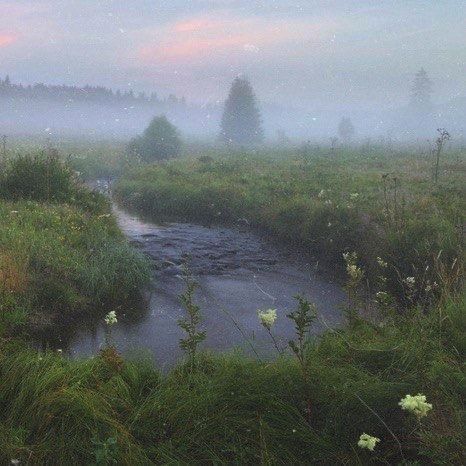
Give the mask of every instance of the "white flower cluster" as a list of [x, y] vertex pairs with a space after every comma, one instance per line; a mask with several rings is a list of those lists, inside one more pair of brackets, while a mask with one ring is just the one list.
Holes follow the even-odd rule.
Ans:
[[411, 276], [410, 277], [406, 277], [403, 281], [408, 287], [414, 287], [415, 283], [415, 277]]
[[379, 266], [383, 268], [386, 268], [388, 264], [386, 263], [388, 262], [383, 261], [383, 259], [379, 257], [376, 258], [378, 259], [376, 259]]
[[116, 313], [115, 311], [110, 311], [105, 317], [104, 319], [106, 324], [109, 326], [111, 326], [117, 323], [118, 322], [117, 318]]
[[277, 317], [277, 314], [275, 309], [269, 309], [265, 311], [258, 310], [258, 315], [260, 322], [263, 326], [269, 330], [270, 330], [273, 325], [274, 324]]
[[425, 292], [428, 293], [429, 293], [438, 287], [438, 284], [435, 282], [434, 281], [431, 285], [429, 281], [428, 281], [425, 287]]
[[361, 448], [365, 448], [371, 451], [373, 451], [377, 443], [380, 442], [380, 439], [376, 437], [371, 436], [365, 433], [362, 433], [360, 437], [358, 442], [358, 446]]
[[[409, 411], [416, 415], [418, 419], [427, 416], [428, 412], [432, 409], [432, 404], [426, 402], [426, 396], [421, 394], [414, 396], [408, 394], [398, 403], [401, 407], [401, 409]], [[358, 443], [357, 443], [360, 448], [364, 448], [373, 451], [376, 445], [380, 440], [379, 438], [371, 436], [363, 432], [360, 437]]]
[[359, 198], [359, 193], [351, 193], [350, 195], [350, 199], [354, 201], [357, 200], [358, 196]]
[[432, 404], [426, 402], [426, 396], [421, 394], [415, 395], [417, 396], [412, 396], [408, 394], [399, 402], [399, 404], [403, 410], [409, 411], [416, 415], [419, 418], [425, 417], [432, 408]]
[[390, 295], [386, 292], [382, 291], [378, 291], [376, 294], [376, 300], [379, 304], [383, 305], [384, 304], [388, 304], [390, 301]]
[[346, 263], [346, 269], [349, 276], [351, 280], [355, 282], [359, 282], [362, 278], [364, 274], [363, 270], [357, 266], [357, 256], [355, 252], [350, 253], [346, 252], [348, 253], [343, 253], [343, 257]]

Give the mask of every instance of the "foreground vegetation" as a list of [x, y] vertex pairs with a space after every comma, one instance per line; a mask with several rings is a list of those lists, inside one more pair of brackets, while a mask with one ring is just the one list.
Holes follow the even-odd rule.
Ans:
[[[147, 362], [125, 361], [111, 348], [86, 361], [71, 361], [54, 353], [39, 353], [23, 348], [17, 343], [3, 342], [0, 348], [0, 459], [6, 463], [14, 457], [27, 464], [401, 464], [405, 461], [419, 461], [411, 464], [463, 464], [464, 418], [463, 414], [464, 380], [461, 364], [465, 349], [461, 334], [465, 331], [464, 310], [466, 299], [451, 300], [427, 318], [417, 313], [376, 326], [361, 320], [345, 331], [328, 333], [306, 349], [310, 383], [305, 383], [298, 363], [287, 355], [267, 364], [237, 355], [197, 355], [195, 366], [181, 365], [164, 377]], [[401, 409], [397, 402], [407, 394], [423, 393], [434, 407], [423, 419]], [[363, 432], [381, 439], [373, 452], [359, 448], [356, 443]]]
[[109, 203], [101, 196], [90, 192], [75, 181], [72, 172], [58, 160], [41, 156], [18, 158], [8, 166], [0, 180], [0, 332], [42, 330], [55, 324], [65, 325], [84, 313], [102, 315], [109, 307], [125, 305], [139, 295], [142, 286], [148, 279], [148, 268], [143, 257], [129, 247], [111, 214]]
[[[466, 295], [461, 290], [463, 250], [457, 227], [465, 219], [461, 165], [454, 161], [436, 186], [430, 183], [427, 161], [404, 156], [392, 160], [345, 154], [332, 158], [300, 156], [283, 161], [280, 156], [184, 160], [135, 171], [120, 181], [115, 192], [122, 203], [147, 214], [206, 221], [236, 222], [239, 218], [318, 254], [325, 254], [346, 273], [348, 326], [308, 341], [306, 332], [315, 320], [312, 305], [298, 298], [296, 313], [289, 313], [297, 328], [296, 341], [273, 361], [252, 360], [239, 353], [215, 355], [197, 350], [203, 335], [196, 329], [200, 318], [193, 286], [181, 297], [189, 316], [180, 323], [187, 334], [181, 343], [189, 358], [164, 375], [150, 361], [124, 359], [112, 345], [111, 325], [118, 325], [120, 307], [148, 277], [143, 260], [125, 244], [105, 201], [76, 184], [67, 168], [57, 161], [24, 158], [12, 164], [0, 184], [1, 321], [0, 334], [0, 462], [37, 465], [88, 464], [264, 464], [429, 464], [464, 465], [464, 372]], [[35, 316], [75, 315], [83, 309], [103, 315], [113, 304], [116, 314], [107, 319], [107, 346], [93, 358], [79, 361], [66, 359], [61, 352], [32, 350], [27, 344], [27, 334], [20, 329]], [[411, 411], [400, 400], [407, 395], [425, 394], [424, 411]], [[276, 314], [271, 309], [258, 315], [273, 336]], [[361, 318], [355, 312], [365, 305], [378, 310], [376, 319]], [[362, 433], [371, 436], [361, 443]]]

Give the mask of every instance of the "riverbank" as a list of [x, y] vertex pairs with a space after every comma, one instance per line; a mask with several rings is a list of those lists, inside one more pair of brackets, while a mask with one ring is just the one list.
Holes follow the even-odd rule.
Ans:
[[[263, 363], [240, 356], [199, 354], [195, 366], [181, 365], [163, 377], [149, 362], [124, 360], [111, 350], [83, 361], [71, 361], [56, 353], [40, 353], [22, 348], [19, 343], [2, 341], [0, 345], [0, 460], [6, 464], [17, 458], [24, 464], [208, 464], [402, 464], [403, 459], [420, 464], [463, 465], [463, 410], [464, 382], [462, 366], [465, 299], [449, 301], [428, 317], [414, 312], [378, 327], [362, 320], [350, 329], [328, 333], [306, 350], [310, 380], [305, 383], [298, 363], [290, 356], [283, 356], [272, 362]], [[418, 421], [415, 415], [401, 409], [398, 402], [407, 394], [423, 393], [433, 410]], [[381, 439], [373, 452], [358, 448], [357, 442], [363, 432]]]
[[[133, 210], [152, 217], [220, 224], [244, 222], [280, 240], [312, 253], [341, 273], [346, 269], [342, 253], [356, 252], [359, 264], [366, 269], [372, 295], [380, 291], [388, 292], [405, 305], [420, 303], [427, 307], [439, 297], [439, 291], [447, 286], [444, 270], [451, 270], [449, 289], [458, 285], [464, 259], [462, 226], [465, 222], [466, 202], [464, 167], [458, 160], [444, 162], [445, 169], [438, 184], [432, 183], [430, 161], [412, 154], [386, 156], [379, 154], [364, 155], [344, 153], [340, 156], [316, 156], [304, 160], [296, 155], [284, 158], [248, 154], [229, 157], [187, 159], [149, 166], [129, 172], [116, 184], [114, 192], [119, 202]], [[383, 289], [376, 279], [380, 274], [380, 260], [385, 264]], [[409, 291], [405, 281], [407, 277], [414, 277], [415, 282]]]
[[[311, 306], [301, 301], [295, 303], [294, 314], [270, 313], [265, 321], [255, 317], [274, 339], [278, 327], [287, 319], [298, 325], [286, 352], [266, 362], [240, 354], [222, 354], [200, 351], [163, 375], [150, 359], [121, 357], [112, 339], [125, 323], [118, 308], [115, 317], [108, 321], [106, 345], [94, 357], [70, 361], [62, 351], [32, 351], [25, 335], [9, 322], [0, 335], [0, 462], [31, 465], [94, 464], [150, 465], [155, 464], [295, 464], [299, 465], [372, 464], [464, 464], [464, 343], [466, 298], [464, 293], [452, 294], [443, 281], [438, 282], [440, 303], [430, 305], [427, 313], [421, 306], [405, 305], [402, 312], [381, 300], [378, 321], [360, 318], [352, 311], [358, 300], [355, 291], [365, 282], [356, 279], [370, 273], [348, 255], [349, 326], [339, 329], [330, 329], [318, 339], [306, 338], [316, 325]], [[118, 273], [110, 273], [114, 248], [99, 248], [103, 237], [129, 251], [109, 211], [90, 211], [77, 205], [75, 196], [57, 201], [67, 190], [51, 191], [46, 169], [41, 199], [17, 178], [21, 191], [29, 200], [1, 201], [4, 226], [0, 231], [2, 254], [13, 244], [9, 256], [14, 267], [0, 269], [13, 279], [1, 281], [11, 287], [2, 296], [2, 317], [20, 314], [24, 308], [17, 298], [23, 288], [13, 288], [11, 284], [22, 284], [28, 292], [51, 278], [62, 286], [54, 288], [57, 308], [68, 302], [68, 291], [79, 277], [95, 277], [97, 285], [106, 276], [103, 288], [119, 293], [129, 281], [127, 262], [117, 259]], [[408, 395], [425, 394], [426, 400], [415, 398], [423, 410], [413, 412], [399, 402]], [[373, 451], [357, 446], [362, 433], [378, 438]], [[15, 279], [22, 276], [17, 270], [34, 271], [34, 281]], [[31, 251], [21, 269], [18, 251]], [[97, 265], [94, 260], [96, 250], [101, 252]], [[456, 202], [454, 193], [445, 205]], [[184, 300], [193, 313], [192, 301]], [[377, 276], [383, 276], [384, 261]]]
[[142, 288], [149, 278], [149, 269], [143, 256], [130, 247], [111, 214], [110, 205], [104, 197], [88, 191], [76, 182], [67, 167], [60, 162], [39, 157], [25, 157], [13, 162], [0, 179], [0, 248], [0, 334], [8, 335], [53, 333], [57, 327], [72, 328], [74, 320], [79, 320], [85, 315], [92, 315], [96, 318], [101, 317], [110, 309], [123, 307], [138, 299]]

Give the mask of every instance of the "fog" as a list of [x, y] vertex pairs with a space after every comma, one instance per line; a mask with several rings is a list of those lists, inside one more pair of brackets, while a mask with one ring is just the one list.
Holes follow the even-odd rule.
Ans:
[[[375, 139], [422, 140], [433, 137], [438, 127], [446, 127], [457, 141], [466, 135], [466, 49], [464, 37], [466, 26], [466, 7], [464, 1], [448, 0], [443, 2], [383, 0], [378, 2], [339, 0], [326, 1], [192, 0], [146, 0], [124, 1], [0, 0], [0, 134], [38, 134], [110, 137], [125, 140], [143, 131], [153, 116], [164, 114], [176, 125], [185, 139], [217, 140], [224, 101], [235, 76], [244, 75], [249, 78], [261, 113], [266, 141], [326, 141], [338, 135], [338, 125], [342, 118], [350, 118], [355, 130], [353, 140]], [[425, 69], [430, 86], [421, 107], [415, 105], [415, 74]]]

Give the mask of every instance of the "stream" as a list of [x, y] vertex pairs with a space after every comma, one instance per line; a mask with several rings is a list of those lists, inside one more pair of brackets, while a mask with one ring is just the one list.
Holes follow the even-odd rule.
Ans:
[[[152, 260], [152, 276], [148, 309], [136, 315], [118, 310], [119, 323], [112, 328], [112, 341], [123, 354], [148, 354], [162, 367], [171, 367], [182, 355], [178, 341], [184, 336], [176, 321], [185, 315], [178, 296], [186, 289], [182, 276], [182, 265], [187, 262], [194, 278], [199, 286], [195, 294], [195, 302], [200, 306], [203, 318], [202, 329], [206, 331], [206, 338], [201, 347], [221, 351], [238, 349], [250, 355], [270, 356], [275, 349], [269, 335], [259, 322], [256, 310], [277, 309], [277, 319], [272, 331], [280, 345], [285, 347], [294, 334], [293, 324], [285, 315], [297, 307], [294, 295], [301, 294], [317, 305], [319, 317], [312, 329], [312, 333], [319, 334], [327, 327], [335, 327], [343, 320], [339, 308], [345, 297], [341, 287], [318, 272], [318, 264], [305, 259], [302, 253], [287, 249], [245, 228], [208, 227], [187, 223], [175, 223], [157, 224], [145, 221], [114, 206], [114, 211], [120, 227], [131, 243]], [[71, 357], [89, 356], [99, 351], [105, 340], [104, 324], [84, 325], [76, 332], [68, 347]]]

